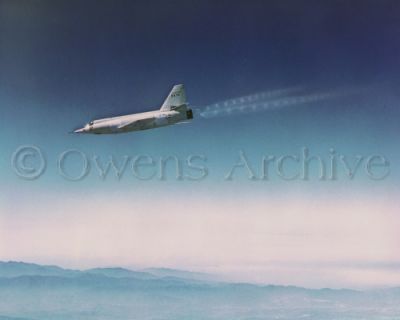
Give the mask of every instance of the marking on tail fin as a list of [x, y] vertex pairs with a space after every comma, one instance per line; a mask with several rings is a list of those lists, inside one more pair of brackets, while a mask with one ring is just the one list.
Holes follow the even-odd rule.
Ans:
[[162, 111], [170, 111], [172, 106], [173, 107], [177, 107], [186, 104], [186, 96], [183, 84], [179, 84], [174, 86], [162, 105], [160, 109]]

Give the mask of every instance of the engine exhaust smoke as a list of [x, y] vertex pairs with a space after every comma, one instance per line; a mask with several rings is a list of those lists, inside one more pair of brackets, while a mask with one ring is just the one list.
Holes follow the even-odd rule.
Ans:
[[[222, 116], [232, 115], [276, 109], [292, 106], [300, 105], [333, 99], [351, 94], [359, 91], [359, 89], [339, 89], [308, 94], [304, 94], [305, 88], [299, 86], [295, 87], [263, 92], [227, 100], [201, 107], [194, 108], [194, 110], [201, 118], [212, 118]], [[303, 92], [303, 95], [291, 95], [297, 92]]]

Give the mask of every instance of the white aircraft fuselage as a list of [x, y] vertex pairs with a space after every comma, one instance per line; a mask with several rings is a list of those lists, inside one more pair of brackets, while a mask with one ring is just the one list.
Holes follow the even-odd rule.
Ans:
[[134, 114], [114, 117], [95, 120], [91, 121], [82, 128], [73, 131], [77, 133], [109, 134], [143, 130], [161, 127], [171, 125], [189, 120], [193, 118], [193, 111], [187, 107], [185, 93], [183, 85], [175, 85], [163, 104], [159, 110]]

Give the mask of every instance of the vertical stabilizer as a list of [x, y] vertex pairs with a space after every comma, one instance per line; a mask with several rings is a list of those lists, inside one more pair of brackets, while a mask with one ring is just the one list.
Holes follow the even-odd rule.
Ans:
[[174, 86], [166, 99], [161, 107], [160, 111], [167, 111], [171, 110], [172, 107], [178, 107], [186, 104], [186, 96], [183, 84], [179, 84]]

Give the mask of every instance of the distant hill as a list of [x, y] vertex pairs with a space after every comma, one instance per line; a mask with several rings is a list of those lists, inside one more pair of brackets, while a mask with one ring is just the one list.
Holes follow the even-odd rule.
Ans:
[[157, 276], [151, 273], [147, 272], [137, 271], [133, 271], [128, 269], [120, 268], [93, 268], [82, 272], [89, 274], [102, 275], [104, 276], [118, 278], [131, 277], [139, 279], [153, 279], [157, 278]]
[[[64, 320], [68, 319], [87, 320], [114, 319], [182, 319], [209, 320], [252, 319], [256, 320], [277, 318], [284, 320], [300, 319], [321, 320], [351, 319], [386, 320], [400, 319], [400, 288], [394, 288], [364, 291], [344, 289], [310, 289], [292, 286], [260, 285], [241, 283], [227, 283], [209, 280], [208, 275], [172, 269], [154, 268], [137, 271], [120, 268], [96, 268], [82, 271], [66, 269], [55, 266], [43, 266], [35, 264], [18, 262], [0, 262], [0, 320]], [[205, 277], [206, 281], [198, 280]]]
[[167, 277], [176, 278], [187, 279], [205, 281], [216, 281], [217, 277], [213, 275], [204, 273], [193, 272], [181, 270], [166, 268], [147, 268], [142, 270], [142, 271], [152, 274], [158, 277]]
[[94, 275], [100, 275], [115, 278], [133, 278], [145, 280], [164, 278], [164, 277], [189, 280], [201, 280], [208, 281], [216, 278], [210, 275], [202, 273], [197, 273], [186, 271], [163, 268], [152, 268], [136, 271], [118, 267], [102, 268], [95, 268], [84, 270], [65, 269], [57, 266], [41, 265], [32, 263], [16, 262], [12, 261], [6, 262], [0, 262], [0, 278], [10, 278], [24, 276], [44, 276], [67, 277], [75, 277], [87, 274]]
[[41, 265], [31, 263], [17, 262], [12, 261], [6, 262], [0, 262], [0, 277], [6, 277], [4, 278], [23, 276], [29, 275], [42, 276], [73, 276], [79, 274], [79, 271], [64, 269], [57, 266], [53, 266]]

